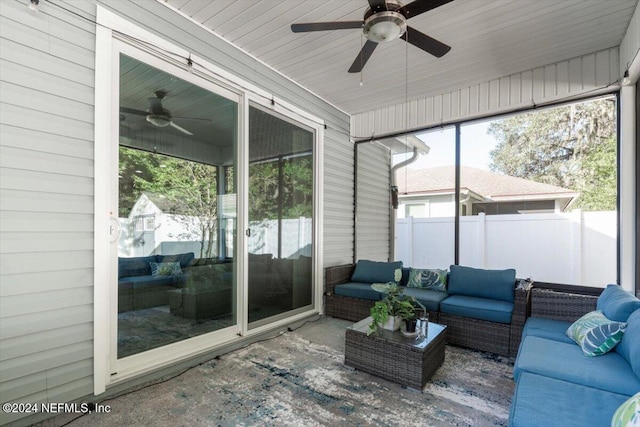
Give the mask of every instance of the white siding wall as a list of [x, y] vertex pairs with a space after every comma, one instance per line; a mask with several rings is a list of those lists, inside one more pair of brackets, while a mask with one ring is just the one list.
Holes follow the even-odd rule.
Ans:
[[433, 96], [409, 101], [407, 110], [409, 115], [408, 121], [404, 117], [404, 104], [399, 104], [351, 116], [352, 135], [372, 135], [381, 136], [429, 127], [528, 108], [546, 103], [584, 94], [594, 95], [599, 91], [612, 90], [606, 87], [620, 78], [618, 48], [613, 48], [587, 55], [483, 82], [467, 87]]
[[[66, 402], [92, 394], [93, 388], [93, 228], [95, 23], [96, 1], [56, 1], [61, 5], [90, 20], [85, 20], [48, 2], [40, 2], [40, 12], [31, 12], [24, 0], [3, 0], [0, 5], [0, 134], [0, 394], [2, 402]], [[103, 5], [138, 25], [188, 49], [236, 75], [325, 120], [324, 170], [325, 266], [351, 262], [353, 253], [353, 145], [349, 140], [349, 116], [305, 92], [292, 82], [154, 1], [136, 2], [122, 0], [117, 2], [103, 1]], [[25, 416], [0, 414], [0, 425]], [[26, 425], [45, 416], [19, 420]]]
[[358, 146], [357, 184], [356, 253], [357, 259], [367, 259], [379, 261], [387, 261], [390, 253], [389, 239], [390, 221], [390, 151], [376, 143], [365, 143]]

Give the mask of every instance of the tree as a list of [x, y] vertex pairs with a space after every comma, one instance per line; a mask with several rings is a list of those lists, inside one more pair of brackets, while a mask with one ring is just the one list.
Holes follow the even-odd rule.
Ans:
[[[607, 98], [522, 114], [496, 121], [489, 126], [488, 133], [494, 136], [499, 143], [491, 153], [491, 170], [509, 175], [576, 190], [582, 194], [574, 206], [590, 210], [603, 210], [615, 206], [616, 194], [615, 176], [616, 168], [616, 105], [613, 99]], [[614, 177], [613, 186], [610, 177]]]

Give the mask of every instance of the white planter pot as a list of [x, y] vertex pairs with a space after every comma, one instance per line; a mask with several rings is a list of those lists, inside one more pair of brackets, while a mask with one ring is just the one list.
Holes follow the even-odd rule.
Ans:
[[399, 316], [390, 316], [387, 320], [382, 326], [382, 328], [386, 330], [395, 331], [399, 330], [402, 324], [402, 318]]

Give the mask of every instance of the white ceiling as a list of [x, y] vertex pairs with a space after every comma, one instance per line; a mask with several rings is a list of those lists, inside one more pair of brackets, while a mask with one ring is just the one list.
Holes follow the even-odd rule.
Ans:
[[167, 0], [168, 4], [348, 113], [353, 114], [436, 94], [620, 45], [639, 0], [457, 0], [408, 20], [409, 25], [451, 46], [451, 52], [438, 59], [401, 40], [380, 44], [365, 67], [362, 75], [346, 73], [364, 41], [358, 29], [293, 34], [290, 28], [291, 23], [343, 20], [360, 20], [368, 5], [367, 0]]

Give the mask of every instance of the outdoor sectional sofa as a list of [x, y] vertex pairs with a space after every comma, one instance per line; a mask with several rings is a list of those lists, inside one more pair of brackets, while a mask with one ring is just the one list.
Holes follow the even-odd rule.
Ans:
[[365, 260], [359, 260], [357, 265], [351, 264], [325, 268], [325, 315], [355, 321], [361, 320], [369, 315], [371, 307], [385, 296], [371, 288], [372, 283], [389, 281], [389, 272], [401, 267], [402, 277], [399, 283], [403, 288], [406, 295], [415, 297], [427, 310], [431, 321], [447, 325], [447, 339], [449, 343], [504, 355], [515, 355], [519, 345], [523, 327], [527, 317], [530, 282], [516, 279], [514, 270], [488, 270], [452, 265], [448, 273], [446, 291], [407, 286], [411, 269], [402, 267], [402, 262], [383, 263]]
[[183, 273], [167, 275], [153, 275], [151, 267], [152, 263], [159, 264], [173, 262], [178, 262], [182, 270], [195, 261], [194, 252], [174, 255], [153, 255], [141, 257], [118, 257], [118, 312], [136, 310], [169, 304], [169, 294], [163, 291], [184, 287], [187, 276]]
[[[534, 288], [531, 292], [531, 316], [524, 327], [522, 340], [514, 368], [515, 391], [510, 410], [509, 425], [513, 427], [540, 426], [604, 426], [619, 425], [611, 421], [618, 408], [633, 396], [640, 393], [640, 300], [622, 289], [617, 285], [609, 285], [599, 297]], [[607, 319], [627, 323], [622, 339], [613, 349], [602, 355], [586, 356], [581, 347], [567, 335], [567, 330], [572, 323], [586, 314], [599, 309]]]

